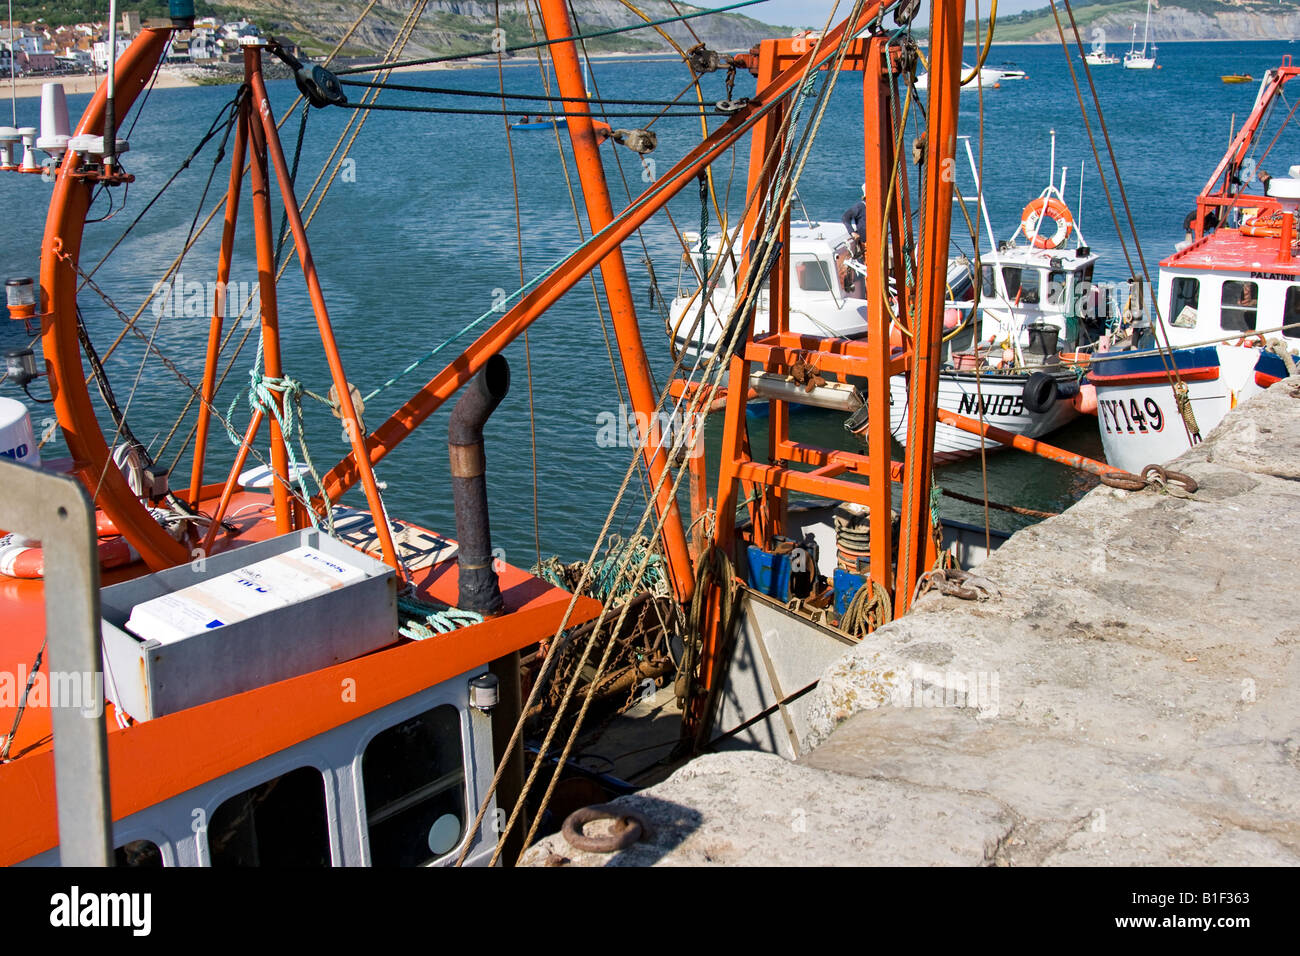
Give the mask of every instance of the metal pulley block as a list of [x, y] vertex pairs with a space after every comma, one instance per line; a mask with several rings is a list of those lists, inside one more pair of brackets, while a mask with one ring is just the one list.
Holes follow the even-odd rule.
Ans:
[[321, 108], [328, 105], [342, 106], [347, 104], [347, 98], [337, 78], [333, 73], [318, 65], [300, 66], [295, 72], [295, 81], [300, 91], [314, 107]]
[[617, 129], [612, 131], [611, 138], [635, 152], [643, 155], [653, 151], [657, 146], [657, 135], [652, 131], [645, 129]]
[[733, 114], [739, 112], [752, 104], [752, 100], [747, 97], [742, 97], [735, 99], [727, 99], [718, 101], [715, 105], [715, 109], [718, 113], [727, 114]]
[[708, 49], [705, 44], [701, 42], [687, 51], [689, 64], [694, 74], [698, 76], [717, 71], [722, 63], [722, 57], [718, 52]]
[[914, 164], [920, 166], [924, 164], [926, 156], [926, 142], [924, 136], [917, 136], [914, 140], [912, 146], [912, 155]]
[[920, 4], [920, 0], [901, 0], [894, 6], [893, 16], [894, 22], [901, 27], [911, 23], [915, 18], [919, 10]]
[[315, 108], [322, 108], [329, 105], [343, 106], [347, 104], [347, 98], [336, 75], [319, 65], [305, 65], [272, 39], [268, 48], [294, 72], [295, 83], [302, 94]]

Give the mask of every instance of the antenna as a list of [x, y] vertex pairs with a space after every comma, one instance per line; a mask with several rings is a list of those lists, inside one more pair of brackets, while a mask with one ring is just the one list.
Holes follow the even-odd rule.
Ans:
[[1076, 217], [1076, 231], [1081, 230], [1084, 196], [1083, 187], [1084, 171], [1087, 160], [1081, 160], [1081, 167], [1079, 185], [1078, 213]]
[[1055, 130], [1050, 128], [1049, 132], [1051, 137], [1051, 148], [1049, 166], [1049, 187], [1054, 186], [1055, 154], [1056, 151]]
[[16, 60], [15, 35], [12, 0], [8, 0], [8, 7], [10, 42], [9, 51], [11, 87], [11, 103], [13, 119], [13, 126], [17, 126], [16, 111]]
[[111, 173], [115, 162], [116, 128], [115, 105], [115, 81], [117, 0], [110, 0], [109, 11], [108, 53], [106, 83], [106, 101], [104, 119], [104, 142], [103, 165], [106, 173]]

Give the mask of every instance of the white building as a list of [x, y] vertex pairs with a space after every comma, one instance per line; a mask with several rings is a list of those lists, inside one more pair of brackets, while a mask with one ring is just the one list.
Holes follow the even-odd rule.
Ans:
[[[95, 67], [101, 72], [106, 71], [109, 57], [109, 43], [105, 40], [94, 42], [92, 55]], [[130, 38], [116, 37], [116, 52], [114, 59], [119, 58], [131, 44]]]

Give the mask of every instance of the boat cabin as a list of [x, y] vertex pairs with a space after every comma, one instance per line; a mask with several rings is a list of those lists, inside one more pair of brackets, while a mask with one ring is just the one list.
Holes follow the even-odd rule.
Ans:
[[1102, 295], [1092, 282], [1097, 257], [1086, 245], [1071, 249], [1045, 249], [1004, 243], [998, 251], [982, 255], [980, 272], [981, 342], [1010, 340], [1021, 349], [1030, 346], [1029, 327], [1046, 325], [1057, 329], [1060, 349], [1071, 350], [1095, 337], [1090, 326], [1103, 314], [1106, 304]]
[[[852, 260], [847, 232], [841, 223], [799, 221], [791, 222], [790, 259], [790, 331], [805, 335], [856, 338], [867, 333], [865, 277], [847, 264]], [[695, 350], [715, 342], [736, 301], [735, 280], [740, 258], [731, 251], [740, 243], [729, 243], [725, 249], [717, 236], [709, 236], [707, 253], [699, 253], [700, 234], [688, 232], [682, 236], [693, 252], [681, 255], [676, 294], [669, 308], [675, 347]], [[691, 327], [699, 313], [700, 287], [706, 275], [711, 283], [720, 250], [723, 258], [717, 284], [708, 301], [702, 326], [691, 335]], [[755, 318], [755, 334], [769, 331], [767, 285], [765, 281]]]
[[[1282, 255], [1278, 238], [1246, 235], [1236, 228], [1219, 228], [1161, 262], [1158, 296], [1159, 316], [1173, 348], [1214, 343], [1238, 333], [1243, 338], [1282, 336], [1300, 346], [1300, 264], [1288, 254]], [[1229, 338], [1229, 345], [1241, 340]], [[1143, 339], [1152, 339], [1149, 330]]]

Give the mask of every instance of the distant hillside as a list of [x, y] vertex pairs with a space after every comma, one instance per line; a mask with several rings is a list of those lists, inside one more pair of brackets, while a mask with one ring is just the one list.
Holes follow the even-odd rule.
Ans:
[[[1151, 10], [1151, 36], [1154, 42], [1215, 39], [1287, 39], [1300, 37], [1300, 3], [1294, 0], [1154, 0]], [[1099, 0], [1093, 3], [1072, 5], [1085, 44], [1092, 42], [1094, 28], [1104, 29], [1107, 42], [1114, 44], [1128, 42], [1135, 22], [1140, 40], [1146, 15], [1146, 0]], [[994, 42], [1060, 41], [1050, 7], [997, 18]], [[1062, 5], [1057, 2], [1067, 39], [1071, 39], [1069, 23]], [[973, 40], [973, 31], [968, 23], [967, 40]]]
[[[265, 33], [286, 36], [300, 44], [310, 56], [330, 51], [365, 6], [365, 0], [238, 0], [214, 5], [228, 20], [243, 16], [258, 24]], [[497, 4], [490, 0], [431, 0], [403, 55], [408, 58], [489, 49]], [[789, 34], [789, 28], [771, 26], [741, 15], [729, 13], [706, 16], [690, 21], [690, 26], [713, 50], [747, 49], [762, 38]], [[386, 52], [412, 7], [412, 0], [381, 0], [350, 40], [343, 56], [360, 56]], [[582, 32], [593, 32], [641, 21], [618, 0], [574, 0], [573, 4]], [[587, 47], [593, 52], [666, 50], [670, 48], [653, 29], [590, 40]], [[532, 36], [523, 0], [500, 0], [500, 22], [510, 44], [529, 42]], [[654, 21], [701, 8], [665, 0], [640, 0], [635, 5]], [[685, 48], [697, 42], [683, 23], [665, 25], [664, 30]]]

